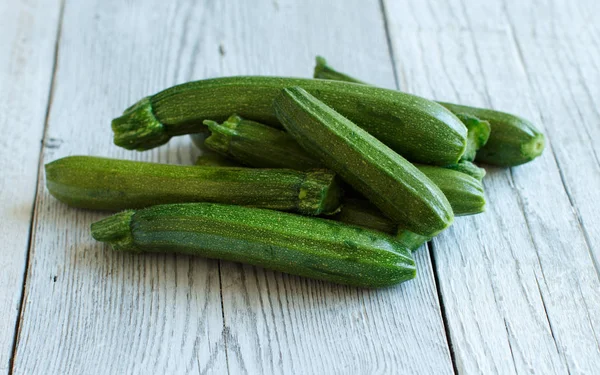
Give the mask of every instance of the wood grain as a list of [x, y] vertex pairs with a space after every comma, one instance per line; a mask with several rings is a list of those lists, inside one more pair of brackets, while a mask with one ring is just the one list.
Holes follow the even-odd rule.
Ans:
[[[50, 197], [41, 183], [39, 191], [24, 309], [14, 367], [14, 374], [55, 373], [59, 374], [154, 373], [225, 373], [227, 369], [217, 262], [178, 256], [138, 256], [114, 253], [91, 239], [89, 225], [107, 214], [68, 208]], [[124, 151], [112, 145], [110, 120], [138, 98], [182, 80], [176, 78], [176, 52], [186, 37], [184, 25], [193, 2], [129, 2], [100, 0], [93, 2], [67, 1], [64, 12], [53, 100], [49, 117], [46, 139], [55, 139], [56, 147], [43, 147], [43, 163], [66, 155], [85, 154], [190, 164], [196, 153], [187, 139], [176, 140], [166, 147], [144, 154]], [[218, 50], [212, 35], [200, 33], [197, 37], [202, 48]], [[218, 60], [209, 60], [214, 54], [204, 53], [203, 61], [214, 66]], [[195, 14], [198, 22], [207, 24], [205, 14]]]
[[0, 128], [2, 135], [0, 142], [0, 169], [2, 177], [0, 181], [0, 239], [3, 249], [0, 259], [0, 343], [0, 374], [8, 373], [24, 281], [26, 260], [37, 180], [37, 169], [53, 70], [56, 35], [59, 22], [60, 1], [50, 0], [34, 0], [26, 2], [0, 2], [0, 13], [2, 17], [0, 41], [3, 51], [0, 56]]
[[[419, 278], [396, 288], [375, 291], [341, 287], [235, 264], [178, 256], [116, 254], [91, 239], [88, 225], [105, 214], [71, 209], [57, 202], [40, 185], [24, 308], [13, 373], [265, 373], [453, 373], [428, 251], [418, 252]], [[90, 2], [66, 1], [53, 100], [50, 112], [47, 138], [57, 139], [58, 147], [43, 149], [43, 162], [76, 153], [189, 164], [197, 154], [186, 137], [175, 140], [165, 147], [145, 153], [131, 153], [112, 146], [109, 121], [137, 99], [171, 85], [193, 79], [236, 74], [311, 75], [314, 55], [320, 53], [342, 68], [354, 67], [377, 83], [393, 87], [393, 71], [388, 52], [380, 3], [354, 0], [327, 2], [260, 1], [254, 2], [174, 1], [130, 2], [97, 0]]]
[[[541, 106], [544, 96], [533, 90], [528, 81], [535, 71], [541, 72], [554, 57], [543, 56], [530, 47], [531, 69], [524, 70], [521, 54], [527, 54], [514, 42], [528, 33], [515, 32], [499, 3], [455, 0], [444, 4], [430, 2], [388, 2], [394, 55], [399, 63], [398, 74], [406, 90], [437, 99], [494, 108], [517, 113], [530, 118], [547, 130], [551, 143], [543, 156], [530, 164], [509, 170], [489, 169], [485, 182], [489, 204], [487, 213], [473, 218], [461, 218], [452, 229], [433, 242], [436, 268], [458, 370], [465, 373], [594, 373], [598, 368], [597, 316], [600, 287], [593, 261], [589, 256], [585, 233], [580, 226], [562, 182], [553, 145], [567, 141], [554, 133], [548, 117], [565, 118], [564, 106]], [[547, 73], [539, 73], [544, 81], [556, 82], [556, 86], [545, 86], [545, 95], [572, 106], [575, 98], [567, 98], [557, 89], [569, 85], [568, 81]], [[536, 4], [527, 13], [520, 9], [514, 13], [539, 18], [539, 11], [549, 4]], [[571, 124], [568, 132], [563, 120], [561, 133], [577, 134], [572, 129], [585, 129], [585, 125]], [[520, 18], [515, 24], [524, 25], [531, 21]], [[549, 50], [556, 51], [557, 45], [545, 44]], [[458, 272], [469, 277], [456, 277]]]

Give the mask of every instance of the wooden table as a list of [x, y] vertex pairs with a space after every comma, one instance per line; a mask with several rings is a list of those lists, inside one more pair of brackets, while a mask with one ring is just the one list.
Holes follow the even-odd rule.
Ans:
[[[464, 0], [391, 0], [387, 1], [337, 0], [126, 1], [120, 0], [5, 0], [0, 3], [0, 135], [0, 241], [0, 374], [180, 374], [185, 373], [246, 374], [373, 374], [377, 373], [464, 374], [600, 374], [600, 203], [600, 26], [597, 21], [600, 5], [598, 0], [494, 1]], [[180, 82], [210, 77], [247, 74], [311, 76], [315, 54], [322, 54], [336, 67], [375, 84], [436, 99], [505, 110], [528, 117], [545, 130], [549, 144], [543, 156], [530, 164], [510, 169], [489, 168], [485, 183], [489, 205], [485, 215], [458, 218], [454, 226], [417, 252], [418, 279], [384, 290], [364, 290], [314, 281], [237, 264], [182, 256], [117, 254], [90, 238], [89, 224], [107, 214], [68, 208], [45, 191], [43, 164], [66, 155], [85, 154], [189, 165], [198, 154], [187, 137], [180, 137], [161, 148], [143, 153], [125, 151], [112, 144], [110, 120], [139, 98]]]

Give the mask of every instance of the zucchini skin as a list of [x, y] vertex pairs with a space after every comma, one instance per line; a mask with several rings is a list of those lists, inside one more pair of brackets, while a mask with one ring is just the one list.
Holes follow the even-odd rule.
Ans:
[[50, 193], [59, 200], [75, 207], [113, 211], [132, 208], [141, 208], [158, 204], [192, 202], [211, 202], [233, 204], [287, 211], [295, 211], [310, 215], [316, 215], [326, 212], [333, 212], [339, 207], [340, 189], [333, 173], [325, 170], [306, 172], [287, 170], [217, 167], [204, 167], [172, 165], [112, 159], [87, 156], [71, 156], [51, 162], [45, 166], [47, 187]]
[[248, 76], [211, 79], [191, 82], [172, 87], [140, 101], [126, 110], [122, 116], [113, 120], [114, 143], [127, 149], [146, 150], [166, 143], [172, 136], [202, 131], [202, 121], [209, 119], [223, 122], [231, 113], [272, 126], [279, 125], [272, 108], [273, 99], [284, 88], [294, 86], [302, 87], [346, 117], [366, 130], [391, 148], [411, 161], [437, 165], [456, 164], [466, 149], [467, 128], [456, 116], [439, 104], [419, 97], [397, 91], [338, 81], [293, 78]]
[[110, 243], [114, 250], [132, 252], [179, 253], [245, 263], [291, 274], [343, 284], [370, 288], [390, 286], [414, 278], [417, 273], [411, 252], [392, 236], [333, 221], [256, 208], [206, 203], [188, 203], [155, 206], [137, 211], [124, 211], [91, 225], [92, 236], [97, 240]]
[[[530, 121], [515, 115], [499, 111], [455, 104], [438, 102], [460, 118], [465, 116], [478, 119], [489, 123], [490, 127], [489, 138], [483, 147], [477, 151], [475, 160], [487, 164], [508, 167], [520, 165], [528, 162], [541, 155], [545, 147], [545, 136]], [[313, 78], [338, 80], [363, 84], [367, 83], [340, 72], [329, 66], [323, 57], [317, 56]], [[466, 160], [472, 161], [468, 154]]]
[[198, 166], [213, 167], [241, 167], [240, 164], [230, 159], [226, 158], [220, 154], [208, 151], [210, 153], [204, 153], [198, 157], [194, 165]]
[[419, 165], [418, 169], [424, 174], [440, 188], [450, 203], [453, 211], [456, 216], [461, 216], [475, 214], [484, 212], [486, 203], [483, 185], [480, 181], [467, 174], [457, 171], [449, 169], [423, 165]]
[[[233, 114], [225, 123], [221, 124], [211, 121], [207, 121], [211, 134], [204, 143], [207, 148], [239, 163], [258, 168], [288, 168], [298, 170], [305, 170], [313, 168], [324, 168], [323, 164], [317, 161], [312, 154], [310, 155], [287, 133], [253, 121], [247, 121]], [[485, 208], [485, 198], [483, 186], [480, 181], [486, 171], [467, 161], [462, 161], [457, 164], [445, 167], [435, 167], [416, 164], [414, 165], [436, 184], [444, 194], [452, 207], [455, 216], [459, 216], [475, 214], [483, 212]], [[353, 193], [346, 188], [345, 197]]]
[[394, 235], [403, 244], [412, 251], [415, 251], [431, 238], [414, 233], [400, 228], [388, 218], [379, 210], [369, 202], [365, 200], [355, 199], [347, 199], [344, 202], [339, 213], [334, 216], [333, 219], [349, 224], [358, 226]]
[[440, 189], [412, 164], [368, 133], [300, 87], [283, 89], [273, 103], [276, 114], [281, 123], [303, 148], [329, 168], [339, 174], [342, 179], [367, 198], [393, 220], [409, 230], [425, 236], [432, 236], [442, 231], [452, 224], [454, 217], [450, 204]]

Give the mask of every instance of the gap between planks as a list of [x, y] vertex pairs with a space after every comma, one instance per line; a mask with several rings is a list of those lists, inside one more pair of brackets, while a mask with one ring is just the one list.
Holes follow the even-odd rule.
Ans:
[[61, 0], [56, 35], [55, 40], [51, 79], [49, 89], [48, 101], [44, 118], [44, 128], [39, 150], [37, 179], [34, 198], [34, 203], [31, 214], [31, 221], [29, 229], [29, 236], [27, 246], [25, 266], [17, 319], [15, 325], [14, 336], [9, 363], [8, 374], [12, 375], [14, 371], [14, 361], [16, 356], [20, 333], [21, 333], [21, 323], [25, 308], [27, 296], [27, 282], [29, 275], [33, 240], [38, 216], [37, 211], [39, 202], [40, 190], [44, 188], [42, 182], [43, 150], [46, 144], [50, 110], [52, 106], [55, 86], [61, 35], [62, 35], [62, 25], [64, 16], [65, 0]]

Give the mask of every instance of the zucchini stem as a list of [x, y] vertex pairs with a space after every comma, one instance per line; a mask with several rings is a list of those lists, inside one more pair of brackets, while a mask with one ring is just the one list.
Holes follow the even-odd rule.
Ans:
[[142, 252], [135, 246], [132, 233], [131, 232], [131, 221], [135, 211], [128, 210], [106, 218], [91, 225], [91, 230], [92, 236], [96, 241], [107, 242], [117, 251]]
[[184, 134], [199, 133], [206, 131], [206, 127], [202, 124], [192, 123], [183, 125], [181, 124], [172, 128], [160, 122], [156, 117], [153, 110], [151, 101], [149, 97], [145, 97], [132, 106], [125, 110], [122, 116], [112, 120], [112, 129], [114, 133], [114, 144], [129, 150], [134, 150], [143, 151], [157, 147], [167, 143], [171, 137]]

